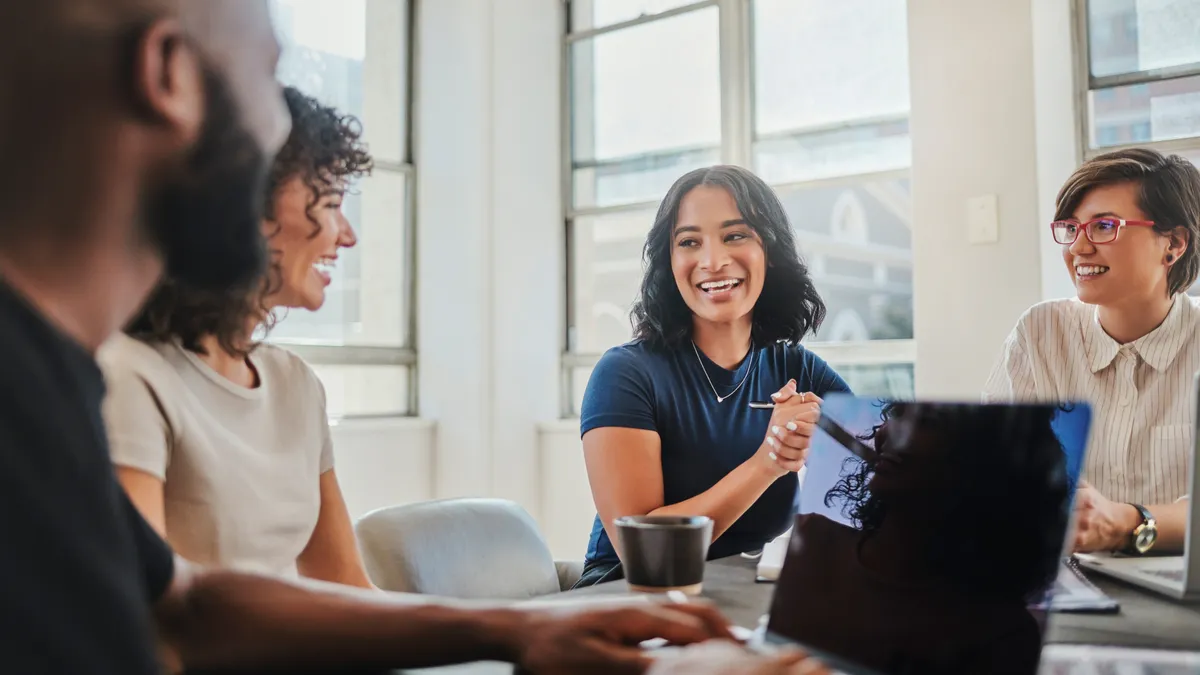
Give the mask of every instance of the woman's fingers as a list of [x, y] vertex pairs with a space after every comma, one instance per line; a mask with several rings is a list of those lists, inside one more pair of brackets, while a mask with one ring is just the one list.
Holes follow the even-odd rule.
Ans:
[[771, 443], [773, 453], [776, 460], [784, 459], [785, 460], [795, 461], [802, 460], [806, 454], [807, 447], [797, 447], [786, 445], [780, 442]]
[[787, 381], [784, 387], [777, 392], [771, 395], [772, 400], [777, 404], [779, 404], [793, 399], [797, 394], [796, 383], [794, 379]]
[[771, 429], [771, 434], [782, 446], [800, 449], [806, 448], [811, 442], [812, 430], [813, 426], [804, 422], [792, 422], [785, 426], [773, 426]]
[[[804, 458], [797, 460], [788, 460], [781, 457], [776, 460], [776, 462], [781, 468], [792, 473], [798, 472], [804, 466], [805, 460]], [[807, 453], [804, 453], [804, 457], [806, 458]]]

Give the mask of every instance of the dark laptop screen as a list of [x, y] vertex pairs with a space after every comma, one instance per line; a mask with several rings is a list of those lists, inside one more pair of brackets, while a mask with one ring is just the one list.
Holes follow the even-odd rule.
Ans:
[[896, 402], [831, 394], [824, 403], [821, 424], [815, 433], [788, 554], [776, 586], [768, 632], [872, 672], [890, 675], [961, 673], [1035, 674], [1041, 650], [1045, 614], [1030, 607], [1041, 601], [1057, 576], [1071, 514], [1071, 502], [1083, 459], [1092, 414], [1086, 405], [1002, 405]]

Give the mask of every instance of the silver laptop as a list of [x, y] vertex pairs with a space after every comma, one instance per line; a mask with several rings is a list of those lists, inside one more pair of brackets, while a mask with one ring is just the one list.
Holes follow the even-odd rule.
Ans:
[[[1200, 553], [1194, 549], [1199, 545], [1196, 529], [1200, 522], [1200, 499], [1191, 497], [1189, 514], [1185, 536], [1184, 554], [1171, 556], [1128, 556], [1112, 553], [1075, 554], [1081, 566], [1170, 597], [1186, 600], [1200, 599]], [[1197, 456], [1200, 452], [1200, 432], [1196, 431], [1200, 423], [1200, 374], [1195, 381], [1193, 396], [1193, 408], [1196, 412], [1193, 425], [1193, 453], [1189, 486], [1189, 495], [1200, 495], [1197, 473]]]

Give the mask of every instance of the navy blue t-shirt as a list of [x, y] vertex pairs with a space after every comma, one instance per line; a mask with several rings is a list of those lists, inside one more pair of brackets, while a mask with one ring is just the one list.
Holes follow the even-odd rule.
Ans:
[[[798, 392], [810, 391], [822, 397], [831, 392], [849, 392], [849, 386], [822, 359], [802, 347], [779, 343], [754, 349], [733, 372], [725, 369], [690, 347], [671, 351], [655, 350], [638, 341], [610, 349], [597, 364], [589, 380], [582, 405], [581, 435], [601, 427], [620, 427], [656, 431], [660, 437], [664, 504], [679, 503], [708, 490], [757, 451], [764, 441], [772, 411], [749, 408], [750, 401], [767, 401], [791, 379], [796, 379]], [[780, 478], [709, 548], [710, 559], [758, 549], [790, 527], [797, 487], [796, 475], [790, 473]], [[615, 561], [619, 560], [598, 515], [593, 525], [586, 561]], [[718, 404], [712, 386], [724, 397], [745, 378], [745, 384], [731, 397]]]

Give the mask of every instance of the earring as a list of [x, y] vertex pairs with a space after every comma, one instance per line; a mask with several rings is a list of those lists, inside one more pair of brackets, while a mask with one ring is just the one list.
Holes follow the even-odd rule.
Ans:
[[1167, 265], [1173, 263], [1175, 258], [1172, 254], [1168, 254], [1166, 258]]

